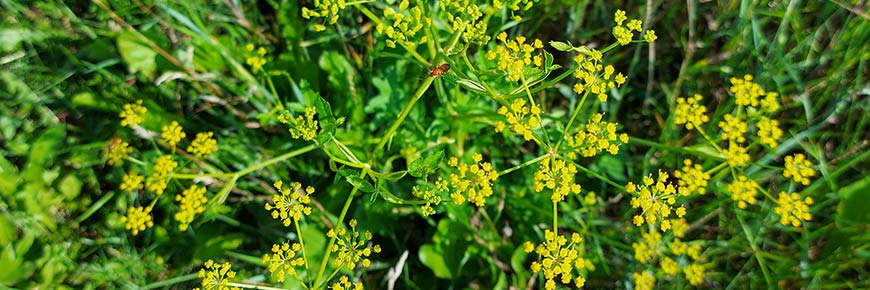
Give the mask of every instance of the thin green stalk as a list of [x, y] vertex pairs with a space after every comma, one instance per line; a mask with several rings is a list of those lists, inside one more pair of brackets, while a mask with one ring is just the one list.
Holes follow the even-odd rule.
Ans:
[[434, 76], [429, 76], [423, 83], [415, 93], [414, 95], [393, 124], [389, 129], [386, 134], [382, 137], [375, 150], [376, 154], [381, 152], [387, 141], [391, 139], [393, 135], [404, 120], [410, 112], [414, 105], [422, 96], [431, 85], [436, 77]]
[[[332, 253], [332, 248], [335, 243], [337, 236], [333, 236], [330, 240], [327, 246], [326, 251], [323, 258], [321, 262], [321, 266], [317, 276], [313, 284], [313, 289], [321, 289], [318, 287], [325, 271], [329, 258]], [[354, 187], [346, 200], [338, 219], [336, 223], [336, 227], [343, 226], [343, 221], [347, 213], [351, 203], [358, 190], [358, 187]], [[360, 178], [365, 178], [367, 171], [363, 170], [364, 171], [360, 174]]]
[[[306, 270], [310, 271], [309, 260], [308, 262], [309, 257], [306, 252], [306, 249], [303, 238], [304, 235], [302, 233], [297, 219], [294, 219], [294, 224], [301, 247]], [[312, 289], [302, 281], [300, 281], [306, 289]]]
[[275, 98], [279, 108], [283, 110], [284, 108], [283, 102], [281, 100], [280, 96], [277, 92], [273, 83], [270, 76], [267, 74], [263, 75], [267, 81], [268, 84], [272, 94]]
[[680, 147], [672, 146], [636, 137], [630, 137], [629, 143], [638, 143], [642, 145], [663, 149], [681, 153], [693, 155], [710, 159], [722, 161], [726, 159], [722, 158], [724, 157], [712, 155], [703, 151], [688, 149], [684, 147]]
[[615, 182], [607, 178], [602, 175], [583, 166], [572, 160], [571, 161], [577, 168], [586, 173], [613, 186], [622, 190], [624, 189], [623, 185], [618, 184]]
[[750, 234], [749, 230], [745, 224], [741, 215], [739, 212], [736, 216], [747, 239], [749, 244], [753, 251], [753, 256], [755, 256], [759, 264], [768, 287], [772, 288], [773, 285], [764, 260], [759, 253], [764, 253], [759, 250], [755, 244], [755, 238]]
[[562, 143], [580, 112], [587, 98], [589, 91], [585, 90], [583, 95], [577, 105], [568, 123], [564, 129], [561, 136], [557, 142], [556, 147], [555, 145], [555, 150], [559, 150]]
[[526, 166], [531, 165], [537, 163], [546, 158], [550, 155], [549, 154], [545, 154], [545, 155], [540, 156], [533, 159], [520, 164], [502, 171], [497, 173], [500, 177], [501, 176], [522, 168]]
[[553, 232], [557, 234], [558, 234], [558, 210], [557, 212], [558, 206], [558, 202], [553, 201]]
[[144, 286], [145, 289], [155, 289], [168, 287], [177, 284], [188, 281], [194, 280], [198, 278], [198, 273], [193, 273], [185, 275], [176, 277], [155, 282]]
[[254, 289], [273, 290], [284, 290], [283, 288], [279, 288], [266, 286], [250, 284], [230, 282], [226, 284], [227, 286], [243, 288], [248, 289]]
[[173, 174], [172, 177], [176, 179], [190, 179], [202, 177], [210, 177], [221, 178], [235, 176], [243, 176], [255, 171], [277, 163], [303, 154], [318, 148], [313, 144], [278, 156], [248, 167], [239, 171], [230, 173], [199, 174]]

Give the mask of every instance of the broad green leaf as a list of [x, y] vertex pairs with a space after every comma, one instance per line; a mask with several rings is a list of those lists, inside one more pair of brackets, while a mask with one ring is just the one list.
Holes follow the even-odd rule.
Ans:
[[554, 41], [550, 41], [549, 44], [554, 48], [560, 51], [562, 51], [566, 52], [571, 50], [574, 48], [569, 44], [564, 42]]
[[125, 31], [120, 33], [117, 39], [117, 44], [119, 52], [126, 63], [129, 73], [135, 73], [140, 72], [147, 76], [149, 79], [154, 77], [157, 67], [156, 58], [158, 54], [151, 47], [139, 40], [133, 32]]
[[431, 172], [438, 168], [440, 162], [444, 156], [444, 150], [437, 150], [436, 152], [427, 156], [423, 158], [419, 158], [413, 161], [408, 167], [408, 173], [415, 177], [422, 177], [427, 175]]
[[418, 254], [418, 257], [423, 264], [427, 267], [432, 270], [437, 277], [445, 279], [451, 279], [453, 276], [452, 272], [448, 268], [442, 253], [436, 251], [435, 246], [431, 244], [426, 244], [421, 246]]
[[869, 176], [843, 187], [839, 190], [840, 198], [840, 202], [837, 209], [837, 221], [839, 225], [843, 226], [851, 224], [865, 225], [870, 223], [870, 211], [866, 210], [870, 207], [870, 176]]
[[83, 185], [81, 181], [79, 180], [77, 176], [73, 175], [68, 175], [62, 179], [58, 187], [58, 191], [63, 195], [66, 200], [70, 200], [76, 197], [80, 194]]
[[347, 176], [346, 179], [353, 187], [357, 188], [362, 191], [368, 193], [374, 192], [374, 188], [372, 184], [368, 181], [358, 176]]

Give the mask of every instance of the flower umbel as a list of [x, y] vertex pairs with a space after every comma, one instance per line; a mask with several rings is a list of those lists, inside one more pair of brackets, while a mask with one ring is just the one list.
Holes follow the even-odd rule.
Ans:
[[[533, 131], [540, 123], [540, 115], [541, 111], [540, 107], [536, 105], [526, 106], [526, 100], [522, 98], [518, 98], [513, 101], [509, 108], [505, 106], [501, 106], [497, 112], [506, 118], [510, 126], [511, 130], [515, 133], [523, 136], [526, 141], [534, 139]], [[497, 132], [501, 132], [504, 128], [504, 124], [501, 122], [497, 122], [495, 130]]]
[[638, 226], [642, 226], [645, 222], [652, 225], [659, 224], [662, 231], [670, 229], [671, 223], [668, 219], [672, 212], [672, 207], [676, 201], [676, 188], [668, 182], [669, 175], [665, 172], [659, 171], [657, 180], [654, 180], [651, 173], [643, 178], [643, 183], [637, 186], [630, 181], [625, 188], [628, 193], [633, 193], [638, 192], [636, 196], [632, 198], [631, 203], [632, 207], [642, 209], [641, 213], [634, 216], [633, 222]]
[[138, 234], [139, 232], [151, 227], [154, 225], [152, 218], [150, 214], [152, 209], [151, 207], [143, 207], [130, 207], [128, 210], [127, 215], [120, 218], [120, 222], [125, 224], [125, 228], [133, 233], [134, 236]]
[[156, 160], [154, 167], [154, 171], [146, 180], [146, 186], [147, 190], [154, 193], [159, 196], [164, 192], [170, 179], [169, 176], [178, 165], [178, 163], [172, 159], [172, 155], [163, 155]]
[[249, 56], [246, 59], [246, 64], [250, 66], [252, 71], [256, 72], [260, 71], [267, 62], [265, 56], [267, 52], [265, 48], [260, 47], [255, 50], [255, 46], [253, 44], [249, 44], [245, 46]]
[[192, 153], [198, 157], [207, 157], [214, 152], [216, 152], [218, 149], [216, 145], [217, 141], [213, 138], [214, 132], [202, 132], [197, 134], [195, 139], [187, 149], [191, 153]]
[[554, 232], [550, 230], [545, 230], [545, 240], [540, 244], [536, 245], [531, 242], [525, 242], [524, 249], [527, 254], [533, 251], [538, 254], [538, 259], [531, 264], [531, 270], [536, 273], [543, 272], [545, 280], [545, 289], [551, 290], [556, 288], [556, 277], [563, 284], [569, 284], [573, 283], [575, 287], [582, 288], [585, 283], [585, 278], [578, 275], [575, 280], [574, 275], [575, 270], [579, 272], [586, 267], [585, 260], [580, 254], [579, 248], [582, 241], [581, 236], [577, 233], [573, 233], [571, 237], [570, 244], [565, 235], [558, 235]]
[[162, 128], [161, 136], [161, 140], [165, 143], [170, 147], [175, 147], [178, 143], [182, 139], [186, 137], [186, 135], [183, 131], [182, 127], [179, 125], [177, 121], [172, 121], [170, 125], [164, 126]]
[[279, 192], [273, 195], [271, 201], [265, 204], [265, 209], [271, 212], [272, 218], [282, 220], [284, 226], [290, 226], [293, 221], [297, 221], [301, 219], [303, 215], [311, 215], [311, 207], [308, 206], [310, 199], [309, 195], [313, 194], [315, 190], [313, 187], [309, 186], [303, 190], [301, 183], [297, 182], [290, 183], [291, 188], [287, 188], [283, 187], [283, 181], [279, 180], [274, 182], [274, 186]]
[[357, 281], [358, 282], [350, 282], [349, 277], [345, 275], [342, 275], [337, 282], [333, 283], [330, 287], [331, 290], [363, 290], [364, 288], [362, 283]]
[[602, 151], [606, 151], [612, 155], [618, 154], [620, 146], [628, 143], [629, 138], [626, 133], [617, 134], [616, 130], [618, 123], [602, 121], [603, 117], [602, 113], [597, 113], [592, 116], [587, 124], [573, 136], [566, 136], [567, 143], [571, 150], [567, 155], [573, 159], [577, 157], [575, 152], [579, 152], [582, 157], [592, 157]]
[[350, 219], [349, 224], [351, 229], [349, 233], [343, 226], [337, 229], [330, 229], [327, 234], [328, 237], [336, 239], [336, 243], [332, 246], [332, 251], [337, 253], [335, 260], [340, 266], [353, 271], [359, 263], [362, 268], [367, 268], [372, 264], [368, 257], [373, 253], [380, 253], [381, 249], [380, 245], [374, 244], [369, 244], [372, 238], [372, 234], [367, 230], [362, 236], [355, 229], [358, 222], [354, 219]]
[[133, 150], [128, 143], [118, 138], [115, 138], [109, 147], [109, 150], [107, 156], [108, 160], [108, 164], [113, 166], [116, 165], [122, 165], [124, 160], [126, 159]]
[[727, 190], [731, 193], [732, 200], [737, 201], [739, 208], [744, 209], [750, 204], [755, 204], [756, 200], [757, 190], [758, 185], [755, 181], [748, 178], [746, 176], [740, 175], [731, 183], [727, 186]]
[[143, 184], [144, 176], [140, 175], [135, 171], [131, 171], [124, 175], [122, 180], [122, 184], [120, 186], [120, 190], [127, 192], [131, 192], [133, 191], [142, 189], [144, 187]]
[[785, 192], [780, 192], [779, 196], [776, 202], [777, 204], [773, 212], [780, 216], [780, 222], [784, 225], [790, 225], [796, 228], [800, 227], [803, 221], [808, 221], [813, 218], [809, 212], [809, 206], [814, 203], [812, 197], [807, 197], [802, 200], [799, 194], [795, 193], [788, 194]]
[[420, 6], [415, 5], [409, 9], [410, 4], [410, 0], [402, 0], [399, 4], [397, 11], [388, 5], [384, 10], [384, 19], [385, 23], [379, 23], [376, 27], [377, 33], [384, 33], [389, 39], [385, 40], [388, 47], [396, 47], [396, 43], [405, 46], [414, 47], [419, 44], [427, 42], [427, 37], [425, 33], [417, 33], [426, 30], [431, 22], [431, 18], [425, 16]]
[[[331, 24], [335, 24], [339, 17], [338, 13], [346, 7], [346, 0], [318, 0], [314, 2], [314, 10], [311, 10], [306, 7], [302, 7], [302, 17], [309, 20], [311, 17], [320, 18], [324, 18], [325, 22]], [[313, 27], [315, 31], [323, 31], [327, 28], [322, 24], [315, 24]]]
[[[198, 272], [198, 277], [202, 279], [201, 285], [203, 290], [238, 290], [241, 288], [235, 287], [229, 287], [230, 279], [235, 278], [236, 272], [231, 270], [232, 265], [227, 261], [219, 265], [210, 259], [204, 263], [204, 267]], [[201, 288], [196, 288], [194, 289], [198, 290]]]
[[488, 162], [482, 162], [482, 155], [478, 153], [472, 154], [473, 163], [468, 164], [464, 163], [460, 164], [458, 158], [452, 157], [447, 164], [458, 170], [458, 173], [452, 173], [449, 178], [450, 184], [454, 187], [454, 191], [451, 195], [451, 197], [457, 205], [461, 205], [467, 200], [479, 207], [483, 207], [486, 202], [486, 198], [493, 194], [492, 183], [497, 179], [499, 175], [493, 168], [492, 164]]
[[573, 73], [574, 78], [578, 80], [572, 90], [579, 95], [586, 93], [590, 93], [598, 98], [600, 102], [606, 102], [608, 97], [607, 92], [608, 90], [622, 85], [628, 79], [621, 73], [617, 73], [612, 65], [602, 66], [601, 61], [604, 54], [600, 51], [584, 47], [584, 52], [577, 54], [573, 59], [577, 66]]
[[504, 32], [497, 34], [497, 38], [503, 45], [496, 46], [496, 50], [491, 50], [486, 53], [487, 60], [493, 60], [497, 59], [498, 69], [508, 74], [508, 79], [514, 82], [520, 81], [523, 77], [524, 67], [531, 66], [538, 68], [542, 68], [543, 64], [543, 44], [539, 39], [535, 39], [529, 43], [526, 43], [526, 37], [522, 36], [518, 36], [513, 39], [507, 39], [507, 34]]
[[281, 244], [273, 244], [271, 249], [272, 255], [266, 254], [263, 257], [263, 263], [267, 265], [269, 272], [276, 276], [276, 280], [279, 282], [284, 282], [287, 274], [299, 279], [299, 275], [295, 268], [305, 265], [305, 258], [301, 255], [302, 251], [302, 246], [298, 243], [294, 243], [291, 245], [288, 241]]
[[730, 81], [732, 85], [729, 89], [730, 92], [734, 94], [736, 104], [740, 106], [748, 106], [757, 107], [759, 104], [758, 98], [766, 95], [765, 90], [757, 84], [752, 82], [754, 76], [747, 74], [741, 79], [732, 77]]
[[[626, 45], [632, 41], [634, 31], [638, 32], [642, 31], [642, 21], [638, 19], [634, 19], [628, 20], [625, 11], [621, 10], [617, 10], [614, 15], [616, 26], [613, 27], [612, 32], [613, 35], [617, 40], [620, 45]], [[655, 40], [654, 33], [647, 35], [646, 34], [644, 39], [648, 42]], [[623, 26], [623, 23], [627, 20], [629, 21]]]
[[711, 178], [709, 174], [704, 172], [703, 167], [699, 164], [695, 164], [689, 159], [684, 159], [684, 167], [680, 170], [675, 171], [674, 176], [679, 180], [678, 183], [679, 188], [678, 192], [683, 196], [687, 196], [692, 194], [697, 193], [702, 195], [706, 193], [706, 187], [709, 179]]
[[674, 123], [678, 125], [684, 123], [687, 130], [691, 130], [695, 128], [698, 128], [710, 120], [706, 113], [708, 108], [700, 104], [703, 98], [700, 94], [696, 94], [691, 98], [677, 98], [677, 105], [674, 114]]
[[577, 169], [573, 163], [566, 163], [566, 161], [555, 157], [546, 158], [542, 161], [538, 171], [534, 175], [534, 190], [538, 192], [542, 191], [545, 187], [554, 191], [550, 198], [554, 202], [562, 201], [570, 193], [579, 194], [581, 191], [581, 186], [575, 183], [575, 176]]
[[783, 131], [779, 127], [779, 122], [776, 120], [770, 119], [766, 117], [762, 117], [756, 124], [758, 130], [757, 134], [759, 137], [759, 142], [771, 148], [776, 148], [778, 140], [783, 136]]
[[809, 178], [815, 176], [815, 170], [811, 168], [812, 164], [803, 153], [799, 153], [797, 154], [785, 157], [785, 169], [783, 172], [783, 176], [787, 178], [792, 178], [795, 182], [800, 183], [806, 186], [810, 184]]
[[193, 185], [191, 187], [183, 191], [181, 195], [176, 195], [175, 200], [180, 202], [179, 204], [180, 210], [176, 213], [174, 217], [179, 223], [179, 231], [185, 231], [196, 215], [204, 212], [204, 206], [207, 200], [205, 196], [206, 188]]
[[318, 121], [314, 120], [316, 113], [316, 109], [313, 107], [307, 107], [305, 111], [304, 115], [292, 116], [289, 111], [284, 111], [277, 116], [278, 121], [291, 126], [289, 130], [293, 139], [301, 139], [308, 141], [312, 140], [316, 137], [318, 124]]
[[144, 116], [148, 109], [143, 106], [143, 101], [138, 99], [136, 103], [129, 103], [124, 105], [122, 112], [118, 115], [122, 118], [121, 122], [121, 126], [128, 126], [132, 128], [136, 127], [137, 125], [145, 120]]

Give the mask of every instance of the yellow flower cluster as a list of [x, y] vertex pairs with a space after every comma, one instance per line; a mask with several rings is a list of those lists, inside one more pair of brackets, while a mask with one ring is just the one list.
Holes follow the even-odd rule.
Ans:
[[147, 190], [159, 196], [164, 192], [170, 180], [170, 175], [174, 169], [178, 166], [177, 162], [173, 160], [171, 155], [163, 155], [158, 158], [153, 167], [154, 171], [146, 180], [146, 186]]
[[216, 141], [213, 137], [213, 132], [208, 132], [202, 133], [197, 133], [196, 137], [187, 148], [187, 152], [188, 151], [198, 157], [204, 158], [217, 151]]
[[[410, 0], [402, 0], [399, 5], [398, 12], [389, 6], [384, 9], [384, 19], [385, 23], [379, 23], [376, 27], [377, 33], [384, 33], [389, 39], [385, 41], [387, 46], [392, 48], [396, 47], [396, 43], [413, 47], [418, 44], [427, 42], [427, 37], [425, 33], [426, 29], [431, 23], [431, 18], [423, 15], [423, 9], [419, 6], [415, 5], [409, 9]], [[419, 31], [422, 35], [418, 41], [413, 40], [417, 37]]]
[[[241, 290], [237, 287], [231, 287], [229, 279], [235, 278], [236, 272], [231, 270], [232, 265], [227, 261], [219, 265], [210, 259], [204, 263], [204, 268], [199, 270], [198, 277], [202, 279], [201, 285], [203, 290]], [[195, 288], [195, 290], [199, 290], [201, 288]]]
[[307, 107], [304, 114], [305, 115], [293, 116], [287, 111], [282, 112], [277, 118], [279, 122], [290, 125], [289, 131], [293, 139], [301, 139], [308, 141], [313, 140], [316, 136], [317, 132], [318, 122], [314, 118], [316, 114], [316, 109], [313, 107]]
[[414, 196], [421, 198], [427, 202], [421, 206], [422, 215], [427, 216], [435, 214], [435, 210], [432, 206], [437, 206], [441, 203], [442, 199], [440, 192], [446, 192], [450, 189], [448, 189], [447, 181], [439, 177], [435, 184], [434, 188], [428, 185], [423, 189], [420, 188], [420, 186], [415, 186], [411, 189]]
[[[633, 208], [639, 208], [642, 210], [641, 214], [635, 215], [633, 221], [635, 225], [640, 226], [645, 223], [653, 225], [658, 224], [663, 232], [671, 228], [671, 221], [667, 219], [672, 215], [672, 207], [676, 201], [675, 196], [677, 192], [675, 187], [668, 182], [669, 175], [665, 172], [659, 170], [658, 177], [655, 181], [651, 174], [643, 178], [643, 183], [639, 185], [629, 182], [624, 189], [629, 193], [638, 193], [631, 199], [631, 204]], [[685, 213], [685, 207], [678, 207], [676, 213], [678, 217], [682, 217]]]
[[689, 281], [691, 285], [696, 286], [700, 285], [703, 281], [704, 273], [705, 269], [703, 265], [693, 263], [688, 266], [684, 269], [684, 273], [686, 277]]
[[654, 276], [648, 271], [644, 271], [640, 273], [632, 273], [633, 278], [635, 282], [635, 289], [640, 290], [650, 290], [654, 289], [656, 281]]
[[457, 205], [461, 205], [467, 200], [479, 207], [483, 207], [486, 203], [486, 199], [493, 194], [492, 183], [497, 180], [499, 175], [494, 169], [491, 163], [487, 162], [482, 162], [482, 155], [478, 153], [472, 154], [473, 163], [469, 164], [463, 163], [459, 163], [458, 158], [453, 157], [448, 161], [448, 165], [453, 167], [459, 172], [450, 174], [449, 179], [450, 183], [455, 189], [451, 196], [453, 200]]
[[691, 98], [677, 98], [677, 105], [674, 114], [674, 123], [678, 125], [685, 124], [686, 130], [691, 130], [695, 128], [699, 128], [704, 124], [710, 120], [706, 113], [708, 108], [700, 104], [703, 98], [700, 94], [696, 94]]
[[573, 91], [580, 95], [587, 91], [597, 97], [600, 102], [607, 102], [607, 90], [624, 84], [627, 79], [622, 73], [616, 73], [615, 69], [612, 65], [602, 66], [601, 61], [603, 55], [600, 51], [593, 49], [588, 49], [582, 53], [577, 54], [573, 59], [577, 66], [573, 73], [574, 78], [578, 80], [574, 86]]
[[[628, 20], [625, 11], [621, 10], [617, 10], [614, 15], [616, 26], [613, 27], [612, 32], [613, 35], [617, 40], [620, 45], [627, 45], [633, 39], [633, 31], [642, 32], [642, 21], [638, 19], [634, 19]], [[654, 32], [644, 35], [644, 39], [648, 42], [653, 42], [656, 38]], [[629, 22], [625, 23], [626, 19]]]
[[120, 186], [121, 191], [130, 192], [142, 189], [143, 187], [144, 176], [140, 175], [135, 171], [131, 171], [124, 175], [122, 179], [122, 183]]
[[366, 245], [372, 240], [372, 235], [368, 230], [361, 236], [356, 230], [357, 222], [354, 218], [349, 221], [351, 229], [350, 233], [343, 227], [337, 229], [330, 229], [327, 234], [328, 237], [337, 239], [331, 250], [337, 253], [335, 260], [340, 266], [353, 271], [359, 263], [363, 269], [370, 267], [371, 263], [368, 257], [373, 253], [380, 253], [381, 249], [380, 245]]
[[684, 167], [680, 170], [675, 171], [674, 176], [678, 179], [679, 193], [682, 196], [686, 196], [697, 193], [701, 195], [705, 194], [708, 181], [711, 177], [708, 173], [704, 172], [703, 167], [699, 164], [694, 164], [690, 159], [686, 159], [683, 161]]
[[724, 120], [719, 122], [718, 125], [722, 130], [721, 135], [724, 140], [740, 143], [744, 143], [746, 140], [744, 134], [747, 130], [747, 124], [740, 119], [740, 117], [730, 114], [724, 115]]
[[124, 105], [122, 112], [118, 115], [122, 118], [121, 122], [121, 126], [128, 126], [132, 128], [136, 127], [139, 123], [144, 122], [145, 118], [145, 114], [148, 110], [142, 105], [143, 101], [138, 99], [136, 103], [129, 103]]
[[543, 67], [543, 44], [539, 39], [535, 39], [529, 43], [526, 43], [526, 37], [521, 36], [508, 40], [506, 32], [502, 32], [497, 35], [497, 39], [503, 44], [496, 46], [496, 50], [491, 50], [486, 53], [487, 60], [497, 60], [498, 69], [507, 73], [510, 80], [516, 82], [523, 78], [524, 67], [529, 66], [533, 66], [539, 68]]
[[632, 243], [632, 247], [635, 253], [634, 255], [635, 259], [641, 263], [647, 263], [651, 261], [655, 256], [659, 255], [659, 245], [662, 240], [662, 235], [657, 231], [654, 230], [649, 232], [641, 232], [641, 242], [636, 242]]
[[748, 74], [741, 79], [733, 77], [729, 79], [732, 85], [729, 89], [730, 92], [734, 94], [736, 104], [740, 106], [748, 106], [757, 107], [759, 104], [759, 97], [765, 96], [766, 92], [761, 86], [753, 82], [753, 76]]
[[534, 3], [540, 1], [538, 0], [493, 0], [493, 7], [496, 9], [501, 9], [507, 6], [511, 11], [513, 15], [513, 19], [516, 21], [521, 21], [522, 17], [515, 13], [521, 10], [526, 11], [533, 7]]
[[759, 138], [759, 142], [771, 148], [776, 148], [778, 144], [778, 140], [782, 137], [783, 131], [779, 127], [779, 122], [776, 120], [770, 119], [766, 117], [762, 117], [756, 124], [758, 129], [757, 134]]
[[330, 287], [331, 290], [363, 290], [364, 288], [362, 282], [350, 282], [349, 277], [345, 275], [342, 275], [337, 282], [333, 283]]
[[261, 47], [255, 49], [255, 46], [252, 44], [246, 44], [246, 50], [249, 56], [246, 59], [246, 64], [250, 66], [252, 71], [256, 72], [260, 71], [267, 62], [265, 56], [267, 52], [265, 48]]
[[744, 209], [750, 204], [754, 205], [756, 201], [757, 189], [758, 185], [755, 181], [748, 178], [746, 176], [740, 175], [731, 183], [727, 187], [727, 191], [731, 193], [731, 197], [734, 201], [738, 202], [738, 208]]
[[788, 194], [785, 192], [780, 192], [779, 196], [776, 202], [777, 204], [774, 209], [774, 213], [780, 216], [780, 222], [784, 225], [790, 225], [796, 228], [800, 227], [803, 221], [810, 221], [812, 217], [809, 211], [809, 205], [815, 203], [811, 197], [807, 197], [802, 200], [799, 194], [795, 193]]
[[737, 167], [742, 166], [746, 164], [750, 161], [750, 155], [747, 153], [749, 149], [738, 144], [730, 141], [729, 147], [722, 152], [723, 155], [726, 159], [729, 166], [733, 167]]
[[161, 132], [161, 138], [162, 142], [166, 144], [170, 147], [175, 147], [180, 141], [182, 139], [186, 137], [186, 135], [182, 128], [177, 121], [172, 121], [169, 125], [163, 126]]
[[311, 209], [308, 205], [310, 202], [310, 195], [314, 193], [315, 189], [309, 186], [303, 190], [301, 183], [297, 182], [291, 183], [291, 188], [287, 188], [283, 187], [283, 181], [279, 180], [274, 182], [274, 186], [279, 192], [273, 195], [271, 201], [265, 204], [265, 209], [271, 212], [272, 218], [282, 220], [284, 226], [290, 226], [293, 221], [297, 221], [301, 219], [303, 215], [311, 215]]
[[446, 11], [451, 30], [455, 31], [463, 31], [462, 36], [464, 42], [469, 44], [473, 43], [477, 43], [484, 46], [490, 39], [486, 32], [487, 28], [487, 22], [482, 18], [483, 14], [475, 1], [467, 0], [445, 0], [443, 1], [438, 1], [440, 8]]
[[811, 168], [812, 164], [803, 153], [799, 153], [794, 155], [785, 157], [785, 169], [783, 172], [783, 176], [787, 178], [792, 178], [795, 182], [800, 183], [806, 186], [810, 184], [809, 178], [815, 176], [815, 170]]
[[124, 161], [129, 155], [133, 150], [128, 143], [116, 137], [109, 146], [109, 150], [107, 154], [108, 164], [113, 166], [118, 165], [122, 165]]
[[574, 136], [566, 136], [568, 146], [572, 149], [567, 154], [570, 159], [576, 159], [576, 152], [579, 151], [581, 156], [586, 157], [592, 157], [602, 151], [606, 151], [612, 155], [618, 154], [619, 148], [622, 144], [627, 144], [629, 139], [627, 134], [623, 133], [619, 134], [616, 131], [618, 124], [614, 122], [610, 122], [602, 121], [603, 117], [602, 113], [595, 113], [590, 119], [583, 129], [579, 130]]
[[[503, 116], [507, 119], [510, 128], [514, 133], [522, 135], [525, 140], [531, 140], [534, 138], [533, 131], [540, 123], [540, 116], [541, 110], [539, 106], [533, 104], [527, 107], [525, 98], [516, 98], [509, 107], [502, 106], [498, 109], [497, 113]], [[495, 125], [495, 132], [502, 132], [505, 128], [505, 124], [499, 121]]]
[[545, 240], [541, 243], [536, 245], [528, 241], [524, 243], [524, 249], [526, 253], [534, 252], [538, 254], [538, 260], [532, 263], [530, 268], [533, 272], [538, 273], [542, 272], [546, 280], [545, 285], [545, 289], [550, 290], [556, 289], [556, 277], [563, 284], [571, 284], [573, 279], [574, 287], [581, 288], [585, 285], [585, 278], [579, 275], [574, 279], [574, 274], [575, 270], [579, 272], [586, 268], [586, 261], [581, 255], [578, 249], [582, 240], [581, 236], [577, 233], [572, 233], [570, 243], [565, 235], [558, 235], [554, 231], [545, 230]]
[[291, 245], [288, 241], [281, 244], [273, 244], [271, 251], [271, 255], [267, 254], [263, 255], [263, 263], [268, 266], [268, 271], [274, 275], [277, 274], [276, 279], [279, 282], [284, 282], [287, 274], [299, 279], [299, 275], [295, 268], [305, 265], [305, 258], [301, 255], [302, 251], [302, 246], [298, 243], [294, 243]]
[[186, 231], [196, 215], [204, 212], [204, 206], [207, 201], [205, 196], [206, 188], [193, 185], [185, 190], [180, 195], [176, 195], [175, 200], [180, 202], [179, 204], [180, 210], [176, 213], [174, 217], [179, 223], [179, 231]]
[[134, 236], [148, 228], [152, 227], [154, 224], [151, 215], [150, 215], [152, 208], [151, 206], [145, 207], [131, 207], [128, 209], [127, 216], [123, 216], [120, 218], [120, 222], [125, 224], [125, 229], [130, 230]]
[[[339, 17], [338, 13], [347, 6], [346, 0], [314, 0], [314, 10], [311, 10], [306, 7], [302, 7], [302, 18], [309, 19], [312, 17], [319, 18], [323, 18], [330, 24], [336, 23]], [[323, 31], [327, 28], [322, 24], [314, 24], [314, 31]]]
[[581, 191], [581, 186], [575, 183], [575, 176], [577, 169], [574, 164], [555, 157], [546, 158], [542, 161], [539, 169], [534, 175], [534, 185], [533, 187], [536, 192], [541, 192], [545, 187], [554, 191], [550, 198], [554, 203], [561, 201], [570, 193], [579, 194]]

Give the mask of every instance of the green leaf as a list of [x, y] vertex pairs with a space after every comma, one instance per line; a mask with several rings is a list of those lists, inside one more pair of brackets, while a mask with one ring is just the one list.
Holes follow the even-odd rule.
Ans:
[[486, 91], [485, 87], [481, 84], [477, 82], [473, 81], [469, 79], [460, 79], [456, 82], [465, 88], [472, 91], [481, 92], [481, 93], [486, 92]]
[[337, 122], [332, 110], [330, 103], [323, 98], [318, 96], [315, 102], [315, 106], [317, 114], [318, 123], [320, 124], [321, 130], [320, 135], [323, 136], [325, 135], [328, 136], [333, 134], [337, 126]]
[[554, 48], [558, 50], [566, 52], [569, 51], [573, 50], [573, 47], [569, 44], [564, 42], [554, 41], [550, 41], [549, 44]]
[[68, 175], [62, 179], [58, 187], [58, 191], [63, 195], [66, 200], [71, 200], [79, 195], [82, 189], [83, 183], [74, 175]]
[[453, 276], [447, 265], [443, 256], [440, 252], [436, 251], [435, 246], [431, 244], [426, 244], [421, 246], [418, 254], [418, 257], [422, 263], [434, 272], [437, 277], [445, 279], [451, 279]]
[[117, 45], [121, 56], [127, 64], [128, 71], [131, 73], [141, 72], [149, 78], [153, 78], [157, 68], [156, 58], [158, 54], [149, 46], [139, 40], [133, 32], [125, 31], [120, 33], [117, 39]]
[[353, 187], [357, 188], [362, 191], [367, 193], [371, 193], [374, 192], [374, 187], [371, 183], [364, 179], [358, 176], [347, 176], [346, 179]]
[[866, 210], [870, 207], [870, 176], [866, 177], [841, 188], [839, 192], [840, 196], [840, 202], [837, 209], [837, 216], [836, 218], [838, 225], [843, 226], [852, 224], [859, 225], [863, 225], [870, 224], [870, 211]]
[[429, 155], [424, 158], [419, 158], [413, 161], [408, 167], [408, 173], [415, 177], [422, 177], [427, 175], [431, 172], [438, 168], [439, 165], [445, 154], [443, 150], [438, 150], [434, 153]]

